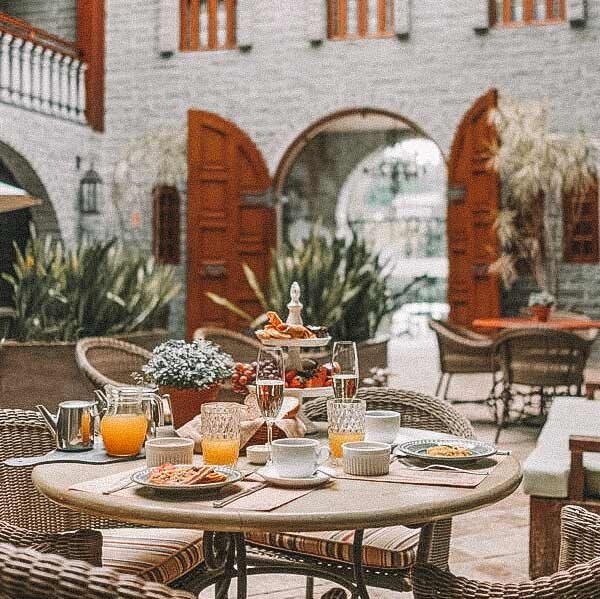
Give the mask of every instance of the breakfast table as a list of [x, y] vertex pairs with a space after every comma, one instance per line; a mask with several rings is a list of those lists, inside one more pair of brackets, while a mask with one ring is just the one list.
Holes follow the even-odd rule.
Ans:
[[[33, 470], [33, 481], [38, 490], [53, 501], [71, 509], [124, 522], [155, 527], [171, 527], [204, 530], [204, 554], [207, 569], [215, 574], [201, 588], [237, 576], [237, 598], [244, 599], [247, 595], [247, 575], [277, 571], [248, 564], [244, 533], [255, 531], [281, 532], [355, 530], [352, 551], [354, 580], [343, 583], [357, 598], [368, 599], [369, 595], [363, 578], [362, 559], [363, 529], [402, 525], [421, 528], [417, 562], [428, 562], [434, 523], [493, 504], [513, 493], [522, 479], [519, 461], [510, 455], [498, 460], [479, 484], [470, 488], [429, 484], [426, 477], [417, 485], [335, 477], [328, 484], [298, 495], [272, 509], [251, 509], [252, 495], [224, 507], [214, 507], [214, 497], [182, 495], [164, 495], [147, 488], [129, 487], [110, 494], [99, 492], [94, 480], [115, 481], [125, 478], [131, 470], [146, 467], [143, 461], [97, 465], [78, 463], [58, 463], [39, 465]], [[246, 473], [257, 469], [241, 457], [237, 468]], [[286, 490], [267, 487], [264, 501]], [[285, 572], [310, 575], [305, 568], [296, 570], [291, 565]]]

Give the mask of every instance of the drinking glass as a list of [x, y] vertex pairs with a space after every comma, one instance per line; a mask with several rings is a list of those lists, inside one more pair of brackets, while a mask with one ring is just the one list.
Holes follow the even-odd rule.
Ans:
[[270, 449], [272, 441], [272, 432], [273, 424], [283, 405], [285, 372], [284, 367], [284, 355], [281, 348], [261, 348], [258, 355], [256, 373], [256, 384], [258, 405], [262, 415], [265, 419], [267, 426], [267, 443]]
[[365, 434], [365, 425], [366, 403], [364, 400], [351, 399], [328, 399], [327, 406], [328, 432], [329, 444], [333, 460], [341, 459], [343, 454], [342, 447], [343, 443], [357, 441], [363, 441]]
[[240, 409], [238, 404], [222, 402], [210, 402], [201, 405], [201, 417], [202, 451], [204, 463], [212, 465], [221, 465], [233, 467], [236, 463], [239, 456], [240, 444]]
[[358, 381], [359, 375], [357, 351], [355, 342], [347, 341], [339, 341], [334, 344], [332, 356], [333, 372], [333, 384], [334, 396], [339, 399], [352, 399], [356, 396], [358, 389]]

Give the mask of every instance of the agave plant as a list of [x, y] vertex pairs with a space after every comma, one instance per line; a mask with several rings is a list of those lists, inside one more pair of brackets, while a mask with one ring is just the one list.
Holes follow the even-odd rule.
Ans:
[[37, 340], [44, 341], [68, 341], [87, 336], [106, 335], [151, 329], [159, 323], [168, 304], [179, 292], [173, 268], [155, 263], [153, 258], [124, 247], [114, 240], [108, 242], [84, 241], [72, 250], [66, 250], [62, 242], [49, 238], [39, 239], [33, 231], [23, 254], [16, 247], [15, 275], [3, 273], [2, 277], [11, 285], [16, 317], [11, 328], [12, 336], [19, 341]]
[[[272, 262], [266, 289], [262, 289], [254, 273], [247, 265], [243, 265], [245, 276], [264, 310], [274, 310], [282, 315], [286, 315], [291, 283], [297, 281], [301, 288], [305, 323], [327, 326], [334, 338], [361, 341], [375, 337], [384, 317], [398, 309], [407, 293], [416, 286], [432, 282], [428, 276], [418, 277], [398, 292], [394, 293], [390, 290], [391, 264], [369, 248], [366, 242], [353, 231], [349, 239], [339, 238], [327, 239], [320, 234], [318, 227], [314, 227], [306, 240], [298, 245], [284, 244], [272, 254]], [[260, 323], [264, 315], [250, 315], [227, 299], [212, 293], [207, 293], [208, 297], [218, 304], [234, 312], [254, 328]]]

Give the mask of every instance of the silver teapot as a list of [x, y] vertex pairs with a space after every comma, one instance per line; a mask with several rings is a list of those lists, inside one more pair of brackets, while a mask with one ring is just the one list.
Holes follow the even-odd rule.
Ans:
[[45, 423], [56, 439], [57, 449], [63, 451], [84, 451], [93, 449], [96, 420], [98, 414], [95, 401], [75, 400], [71, 401], [64, 401], [59, 404], [57, 414], [53, 415], [44, 405], [36, 405], [38, 411], [44, 419]]

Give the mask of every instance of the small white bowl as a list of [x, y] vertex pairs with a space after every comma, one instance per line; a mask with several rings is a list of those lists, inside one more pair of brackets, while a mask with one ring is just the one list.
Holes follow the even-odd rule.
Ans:
[[147, 440], [145, 445], [147, 468], [155, 467], [168, 463], [177, 465], [180, 464], [192, 464], [194, 452], [194, 442], [192, 439], [180, 437], [160, 437]]
[[391, 448], [390, 444], [372, 441], [364, 441], [362, 442], [350, 442], [342, 444], [343, 456], [343, 469], [345, 473], [358, 476], [381, 476], [389, 473], [389, 467]]
[[269, 449], [267, 445], [254, 445], [246, 447], [246, 454], [247, 458], [250, 463], [258, 465], [262, 465], [266, 464], [269, 458], [270, 454]]

